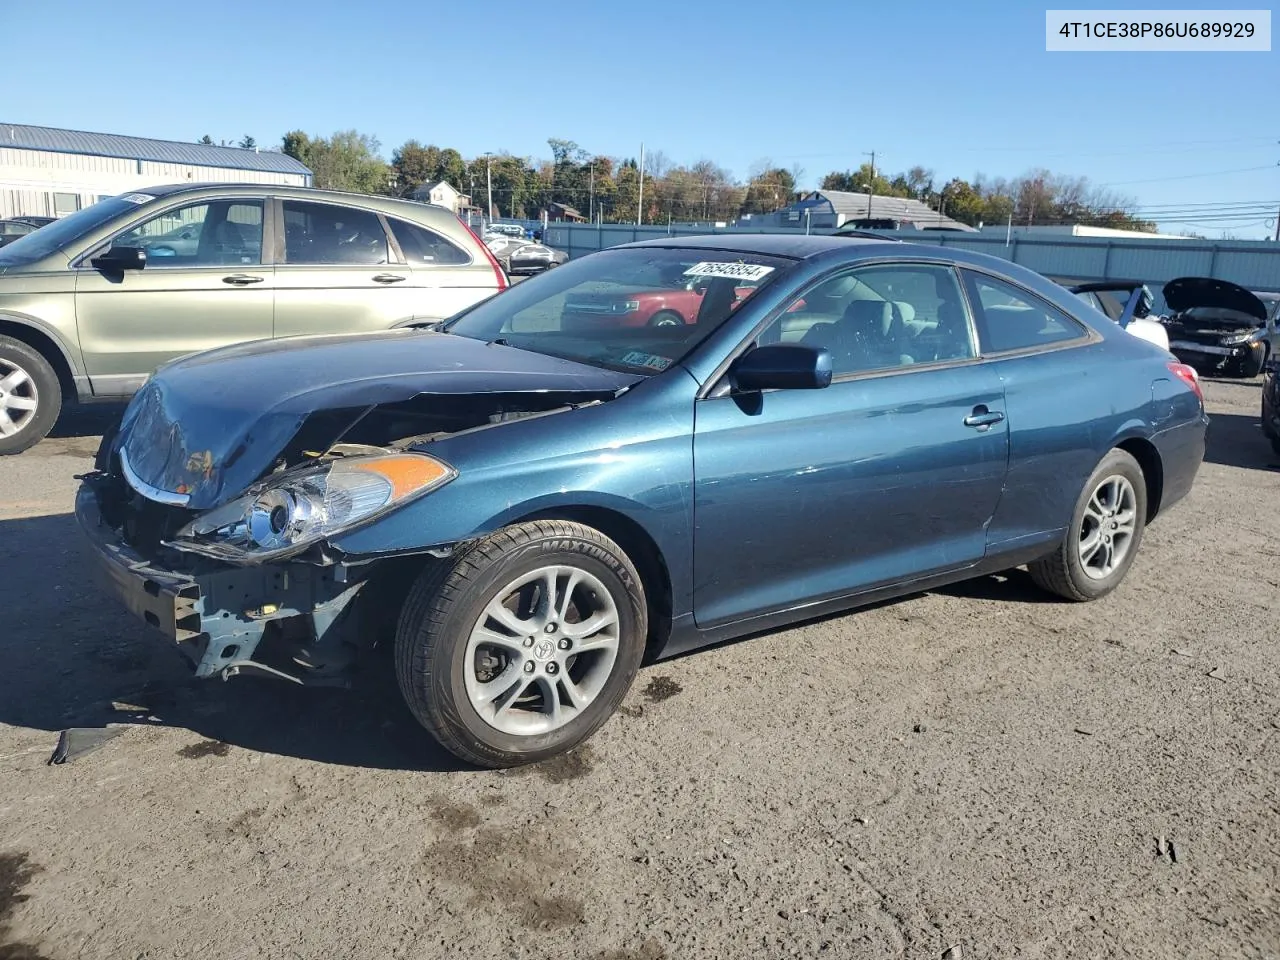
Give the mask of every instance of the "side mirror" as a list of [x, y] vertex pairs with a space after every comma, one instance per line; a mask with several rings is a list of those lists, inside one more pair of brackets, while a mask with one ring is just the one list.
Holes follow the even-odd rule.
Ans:
[[771, 389], [820, 389], [830, 385], [832, 378], [832, 359], [828, 349], [799, 344], [771, 344], [754, 348], [739, 358], [730, 371], [731, 382], [738, 392], [753, 392]]
[[147, 260], [147, 251], [140, 247], [113, 246], [91, 260], [92, 265], [99, 270], [112, 272], [130, 270], [140, 270], [145, 267]]

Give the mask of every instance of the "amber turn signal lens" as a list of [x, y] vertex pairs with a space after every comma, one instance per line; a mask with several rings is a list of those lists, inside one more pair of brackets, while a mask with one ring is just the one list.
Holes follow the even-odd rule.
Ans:
[[453, 477], [454, 471], [447, 465], [429, 456], [414, 454], [397, 454], [385, 456], [365, 457], [345, 463], [351, 469], [373, 473], [387, 480], [392, 489], [392, 500], [397, 500], [426, 488], [437, 486]]

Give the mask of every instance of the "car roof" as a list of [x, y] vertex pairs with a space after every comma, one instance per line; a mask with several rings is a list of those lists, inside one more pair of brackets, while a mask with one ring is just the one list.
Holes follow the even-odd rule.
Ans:
[[892, 249], [897, 257], [902, 255], [902, 244], [888, 240], [820, 235], [760, 234], [713, 234], [660, 238], [624, 244], [622, 248], [649, 247], [665, 247], [703, 249], [770, 255], [796, 259], [809, 259], [834, 250], [847, 249], [853, 246], [868, 248], [881, 246]]
[[441, 214], [456, 220], [456, 216], [446, 207], [403, 198], [283, 184], [270, 184], [234, 181], [236, 182], [216, 182], [165, 184], [142, 188], [133, 192], [158, 198], [173, 197], [188, 193], [231, 194], [248, 192], [272, 195], [281, 197], [335, 202], [344, 201], [388, 211], [399, 209], [412, 209], [420, 215], [430, 215]]

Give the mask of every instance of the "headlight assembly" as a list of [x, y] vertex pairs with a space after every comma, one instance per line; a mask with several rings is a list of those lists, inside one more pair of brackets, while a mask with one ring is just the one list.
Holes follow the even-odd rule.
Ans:
[[407, 453], [335, 459], [320, 466], [283, 473], [255, 491], [203, 514], [181, 529], [171, 545], [179, 549], [221, 557], [240, 555], [245, 559], [266, 560], [297, 552], [317, 541], [360, 525], [444, 485], [457, 475], [452, 467], [428, 455]]
[[1232, 346], [1256, 343], [1266, 338], [1266, 332], [1265, 328], [1259, 328], [1253, 331], [1243, 332], [1233, 334], [1223, 337], [1221, 342], [1225, 346]]

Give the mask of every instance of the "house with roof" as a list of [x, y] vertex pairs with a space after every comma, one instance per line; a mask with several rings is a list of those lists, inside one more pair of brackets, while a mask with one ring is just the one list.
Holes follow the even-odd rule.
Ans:
[[[794, 203], [773, 215], [777, 226], [806, 227], [817, 229], [833, 229], [848, 225], [866, 229], [896, 229], [901, 228], [940, 229], [970, 232], [973, 228], [940, 213], [919, 200], [832, 190], [818, 190], [801, 196]], [[756, 217], [752, 222], [761, 222], [763, 218]]]
[[470, 195], [463, 194], [446, 181], [442, 180], [431, 184], [424, 183], [412, 191], [411, 198], [417, 201], [445, 207], [455, 214], [464, 213], [473, 208]]
[[190, 182], [226, 182], [310, 186], [313, 172], [293, 157], [269, 150], [180, 142], [0, 122], [0, 219], [15, 216], [65, 216], [106, 197], [159, 185]]

